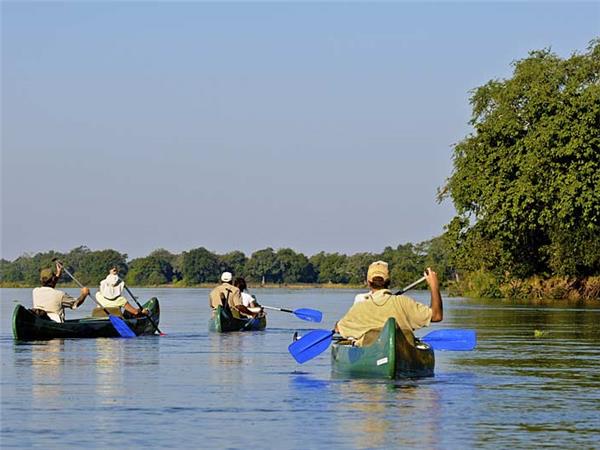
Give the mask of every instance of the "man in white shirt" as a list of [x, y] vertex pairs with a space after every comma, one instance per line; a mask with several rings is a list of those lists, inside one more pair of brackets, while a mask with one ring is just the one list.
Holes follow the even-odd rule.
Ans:
[[42, 287], [34, 288], [32, 293], [33, 299], [33, 308], [45, 311], [48, 317], [55, 322], [63, 323], [65, 319], [65, 307], [75, 309], [82, 304], [89, 293], [88, 287], [81, 287], [80, 296], [76, 299], [62, 291], [54, 289], [60, 277], [62, 270], [62, 266], [57, 263], [56, 268], [56, 274], [49, 268], [41, 270], [40, 275], [40, 280]]
[[247, 292], [247, 284], [244, 278], [239, 277], [234, 280], [234, 286], [240, 289], [243, 306], [244, 306], [254, 313], [263, 313], [262, 307], [258, 303], [255, 297]]
[[123, 292], [125, 288], [125, 282], [119, 277], [117, 265], [110, 268], [109, 273], [105, 279], [101, 280], [99, 292], [96, 293], [96, 299], [103, 307], [115, 307], [124, 308], [126, 311], [135, 316], [147, 315], [149, 310], [133, 307], [123, 295]]

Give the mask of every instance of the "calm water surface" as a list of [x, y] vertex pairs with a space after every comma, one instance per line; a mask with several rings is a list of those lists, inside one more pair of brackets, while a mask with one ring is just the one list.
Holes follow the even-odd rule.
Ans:
[[[527, 448], [549, 446], [568, 448], [600, 448], [600, 309], [568, 306], [524, 306], [511, 303], [445, 299], [445, 321], [434, 328], [475, 328], [478, 333], [478, 348], [471, 352], [436, 352], [435, 378], [393, 381], [331, 379], [329, 352], [299, 367], [286, 351], [294, 330], [311, 329], [311, 324], [284, 313], [271, 312], [266, 332], [221, 334], [208, 333], [207, 289], [134, 289], [141, 298], [159, 297], [162, 309], [160, 328], [168, 335], [125, 339], [52, 340], [47, 342], [17, 343], [12, 339], [11, 316], [15, 300], [31, 305], [30, 289], [4, 289], [0, 290], [1, 412], [1, 448], [69, 448], [150, 447], [173, 448], [402, 448]], [[349, 308], [356, 290], [295, 290], [254, 290], [262, 304], [291, 308], [318, 308], [325, 313], [323, 328], [329, 328]], [[71, 318], [88, 314], [92, 306], [88, 299], [80, 311], [67, 311]], [[412, 293], [415, 299], [428, 302], [427, 292]], [[534, 338], [534, 330], [544, 332]]]

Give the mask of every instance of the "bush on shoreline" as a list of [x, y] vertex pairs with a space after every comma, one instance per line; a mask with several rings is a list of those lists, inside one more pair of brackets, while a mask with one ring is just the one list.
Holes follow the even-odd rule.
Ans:
[[513, 300], [549, 300], [590, 301], [600, 300], [600, 276], [585, 277], [581, 278], [562, 276], [545, 277], [535, 276], [525, 279], [512, 278], [499, 280], [493, 273], [482, 270], [462, 275], [459, 281], [451, 282], [448, 288], [449, 294], [453, 296], [464, 296], [478, 298], [487, 298], [498, 299], [503, 298]]

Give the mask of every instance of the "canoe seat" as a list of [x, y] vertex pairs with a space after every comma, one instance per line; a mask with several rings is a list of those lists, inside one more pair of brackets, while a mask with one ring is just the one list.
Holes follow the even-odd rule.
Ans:
[[[92, 310], [92, 317], [96, 318], [107, 317], [107, 315], [103, 308], [97, 307]], [[105, 309], [112, 315], [120, 317], [122, 317], [122, 313], [120, 308], [118, 307], [106, 307]]]

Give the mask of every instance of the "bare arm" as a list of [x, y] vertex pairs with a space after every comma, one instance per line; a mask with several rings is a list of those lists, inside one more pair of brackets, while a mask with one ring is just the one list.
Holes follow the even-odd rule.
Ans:
[[77, 300], [76, 307], [78, 307], [83, 303], [86, 298], [90, 293], [89, 289], [87, 287], [83, 287], [82, 289], [81, 287], [80, 295]]
[[430, 307], [432, 311], [431, 322], [439, 322], [443, 320], [443, 305], [439, 287], [439, 283], [437, 275], [431, 268], [427, 268], [424, 274], [427, 282], [430, 288], [431, 298], [431, 302]]
[[235, 305], [235, 308], [242, 313], [246, 315], [251, 316], [253, 317], [257, 315], [257, 313], [255, 313], [248, 309], [246, 306], [242, 305]]

